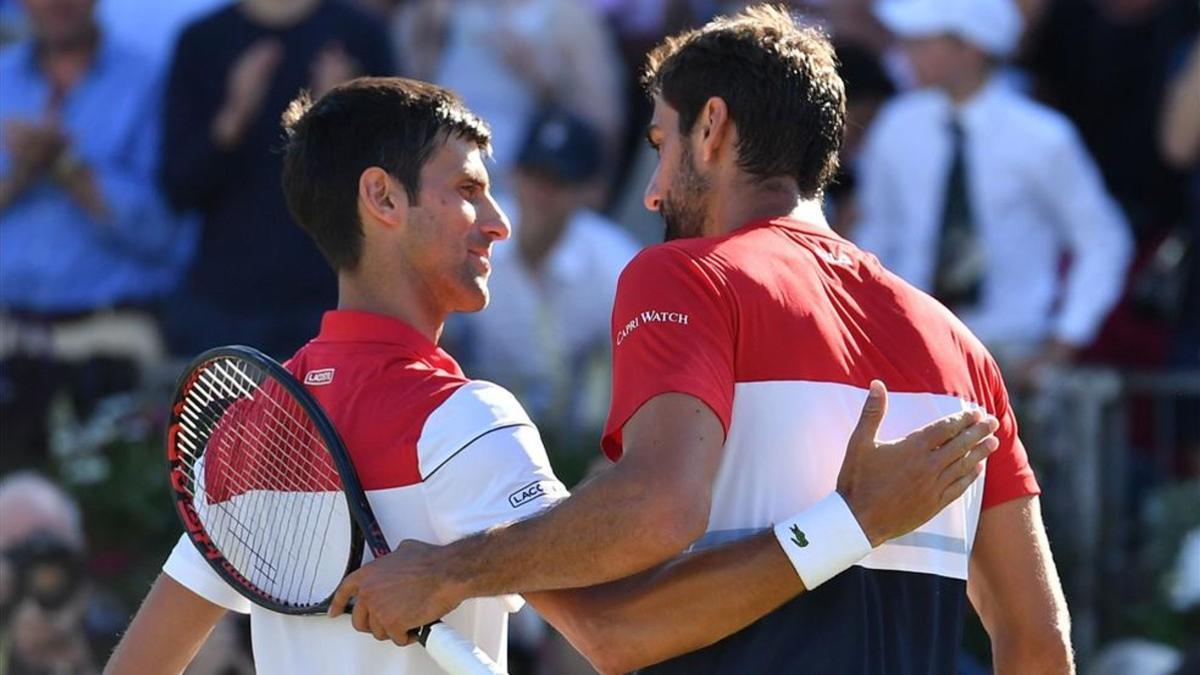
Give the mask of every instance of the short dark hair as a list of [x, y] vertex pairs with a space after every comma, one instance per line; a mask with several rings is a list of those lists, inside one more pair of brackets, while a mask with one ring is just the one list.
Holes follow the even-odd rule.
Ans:
[[489, 127], [449, 90], [430, 84], [403, 78], [357, 78], [335, 87], [315, 102], [304, 92], [285, 111], [282, 122], [286, 135], [281, 183], [289, 210], [299, 226], [310, 235], [334, 270], [353, 269], [360, 260], [363, 234], [357, 207], [359, 177], [368, 167], [382, 167], [403, 185], [411, 203], [418, 202], [421, 169], [436, 149], [453, 134], [469, 140], [487, 152], [490, 147]]
[[802, 197], [813, 198], [820, 195], [836, 172], [845, 116], [845, 87], [837, 72], [837, 58], [828, 37], [816, 27], [800, 25], [785, 8], [758, 4], [731, 16], [718, 17], [703, 26], [666, 39], [649, 54], [641, 82], [649, 95], [659, 95], [679, 113], [680, 133], [689, 134], [705, 102], [712, 97], [723, 98], [738, 132], [737, 159], [742, 170], [762, 179], [785, 176], [795, 179]]

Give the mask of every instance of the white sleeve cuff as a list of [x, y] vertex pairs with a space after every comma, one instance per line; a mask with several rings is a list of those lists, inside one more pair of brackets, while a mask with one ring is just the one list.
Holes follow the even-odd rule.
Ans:
[[834, 492], [802, 512], [776, 525], [774, 529], [777, 540], [808, 590], [812, 590], [859, 561], [872, 551], [872, 546], [840, 493]]
[[188, 589], [208, 601], [232, 611], [248, 615], [251, 608], [251, 603], [221, 578], [202, 557], [185, 533], [179, 540], [163, 567], [163, 572]]

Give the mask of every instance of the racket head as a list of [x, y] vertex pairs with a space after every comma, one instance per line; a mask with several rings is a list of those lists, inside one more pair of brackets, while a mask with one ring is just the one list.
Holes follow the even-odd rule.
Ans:
[[168, 470], [175, 510], [193, 544], [212, 568], [244, 597], [265, 608], [285, 614], [301, 615], [325, 612], [340, 581], [362, 564], [365, 529], [373, 540], [383, 540], [343, 442], [314, 397], [280, 364], [254, 348], [235, 345], [211, 349], [194, 358], [178, 381], [171, 409], [166, 441]]

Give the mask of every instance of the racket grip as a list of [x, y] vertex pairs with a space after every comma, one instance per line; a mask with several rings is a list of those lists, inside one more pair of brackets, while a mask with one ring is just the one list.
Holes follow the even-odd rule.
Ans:
[[443, 622], [438, 621], [424, 627], [418, 631], [418, 638], [435, 662], [450, 675], [507, 675], [507, 673], [486, 654], [475, 645]]

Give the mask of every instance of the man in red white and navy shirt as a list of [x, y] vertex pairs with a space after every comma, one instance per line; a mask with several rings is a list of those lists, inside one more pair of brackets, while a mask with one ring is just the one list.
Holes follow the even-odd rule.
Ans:
[[[1034, 479], [996, 366], [977, 340], [942, 305], [903, 282], [828, 228], [821, 213], [821, 194], [835, 172], [846, 104], [830, 42], [780, 9], [759, 6], [670, 38], [650, 55], [645, 82], [656, 106], [647, 137], [661, 158], [646, 192], [646, 206], [663, 215], [668, 243], [650, 248], [631, 261], [619, 283], [613, 317], [614, 371], [612, 408], [602, 444], [616, 464], [544, 514], [439, 547], [411, 543], [349, 575], [334, 600], [334, 609], [351, 597], [394, 640], [467, 598], [519, 591], [604, 672], [693, 673], [954, 673], [967, 599], [984, 619], [998, 673], [1057, 673], [1073, 671], [1066, 609], [1042, 524]], [[940, 451], [911, 453], [891, 447], [861, 452], [864, 425], [854, 415], [865, 402], [866, 418], [883, 415], [880, 379], [894, 389], [880, 434], [894, 437], [955, 411], [982, 410], [995, 417], [980, 465], [976, 447], [939, 464]], [[935, 509], [882, 526], [879, 518], [916, 510], [905, 499], [932, 491], [945, 499]], [[856, 481], [883, 468], [902, 489], [894, 491]], [[941, 467], [936, 481], [920, 471], [930, 461]]]

